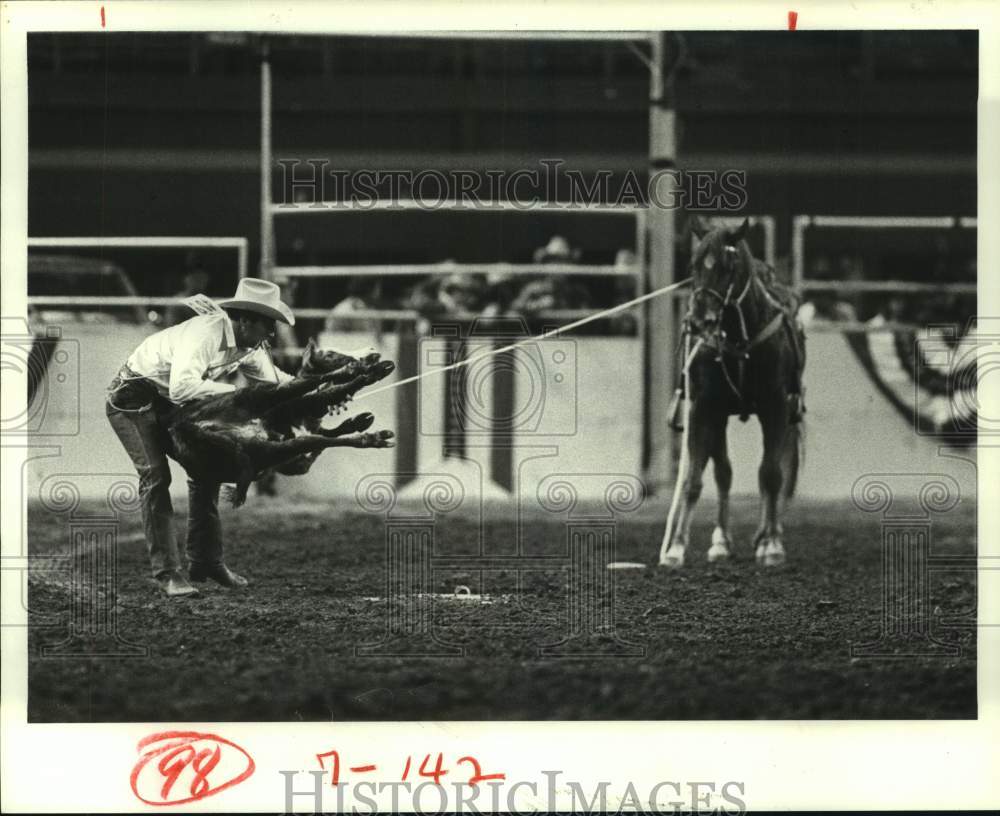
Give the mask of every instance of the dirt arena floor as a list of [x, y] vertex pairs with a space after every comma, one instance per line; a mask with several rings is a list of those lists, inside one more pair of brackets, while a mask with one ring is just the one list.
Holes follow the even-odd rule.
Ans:
[[[480, 576], [471, 570], [439, 569], [433, 573], [433, 593], [452, 594], [460, 584], [490, 596], [491, 604], [443, 599], [408, 599], [409, 609], [390, 608], [386, 596], [386, 529], [381, 518], [252, 499], [244, 509], [224, 512], [229, 564], [252, 580], [250, 591], [233, 592], [211, 585], [195, 600], [167, 600], [151, 581], [137, 515], [127, 516], [119, 531], [117, 595], [113, 618], [120, 639], [148, 649], [148, 655], [125, 657], [43, 657], [42, 648], [66, 640], [76, 590], [66, 574], [35, 568], [29, 580], [29, 720], [35, 722], [309, 720], [461, 720], [974, 718], [976, 714], [975, 570], [962, 560], [975, 553], [975, 508], [967, 502], [933, 521], [933, 554], [957, 557], [929, 576], [930, 602], [926, 617], [936, 641], [961, 647], [957, 656], [852, 656], [851, 646], [877, 640], [882, 622], [882, 563], [879, 520], [844, 504], [798, 503], [786, 517], [789, 566], [778, 570], [758, 569], [749, 550], [756, 505], [740, 502], [734, 507], [736, 555], [727, 565], [708, 565], [705, 556], [712, 524], [708, 506], [696, 517], [690, 566], [675, 574], [656, 568], [615, 572], [614, 638], [589, 639], [585, 649], [605, 653], [576, 658], [542, 652], [567, 634], [567, 573], [559, 568], [495, 569]], [[435, 556], [467, 553], [511, 554], [516, 540], [514, 521], [501, 517], [484, 523], [448, 517], [436, 523]], [[663, 522], [661, 513], [643, 511], [618, 525], [616, 559], [654, 564]], [[70, 532], [66, 518], [29, 507], [29, 546], [33, 556], [66, 554]], [[558, 520], [539, 518], [523, 522], [523, 550], [540, 558], [566, 552], [566, 527]], [[407, 636], [385, 644], [390, 618], [424, 609], [433, 639]], [[382, 644], [381, 654], [358, 656], [355, 648]], [[91, 644], [107, 649], [108, 637], [95, 637]], [[426, 647], [453, 653], [428, 657]]]

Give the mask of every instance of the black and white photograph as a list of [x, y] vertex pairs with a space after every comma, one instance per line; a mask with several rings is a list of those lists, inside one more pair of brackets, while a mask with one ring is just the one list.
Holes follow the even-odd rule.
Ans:
[[[224, 723], [663, 723], [718, 722], [977, 721], [990, 688], [979, 667], [986, 558], [980, 539], [980, 453], [998, 426], [977, 385], [989, 371], [1000, 325], [981, 304], [979, 176], [980, 32], [974, 25], [816, 28], [807, 9], [772, 9], [763, 25], [594, 28], [565, 17], [560, 28], [500, 25], [472, 30], [272, 25], [118, 27], [115, 4], [90, 5], [90, 30], [36, 27], [25, 34], [27, 158], [21, 307], [4, 293], [2, 367], [27, 395], [3, 416], [3, 445], [20, 458], [4, 488], [24, 536], [5, 536], [5, 591], [24, 616], [27, 727], [162, 723], [124, 784], [134, 805], [183, 805], [238, 784], [255, 772], [253, 750]], [[491, 758], [430, 754], [414, 745], [400, 778], [437, 784], [504, 779]], [[322, 747], [296, 765], [355, 785], [376, 760]], [[672, 807], [744, 810], [747, 790], [718, 770], [708, 801], [685, 786]], [[269, 767], [275, 809], [293, 792]], [[293, 794], [302, 808], [313, 779], [303, 770]], [[198, 767], [213, 748], [230, 775]]]

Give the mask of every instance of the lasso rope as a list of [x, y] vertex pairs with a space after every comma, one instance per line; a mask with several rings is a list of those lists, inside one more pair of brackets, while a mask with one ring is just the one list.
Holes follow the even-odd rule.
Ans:
[[652, 299], [676, 290], [690, 283], [689, 278], [684, 280], [658, 289], [613, 307], [599, 311], [570, 323], [535, 336], [522, 339], [497, 349], [488, 349], [449, 365], [429, 369], [416, 375], [363, 392], [353, 399], [358, 401], [382, 392], [418, 381], [426, 377], [467, 366], [487, 357], [508, 352], [527, 344], [545, 340], [573, 330], [589, 323], [623, 312]]
[[690, 418], [691, 398], [689, 370], [691, 362], [703, 343], [703, 339], [699, 338], [693, 349], [690, 348], [690, 334], [685, 333], [684, 341], [685, 353], [685, 358], [683, 370], [684, 405], [682, 439], [677, 478], [675, 482], [672, 500], [668, 516], [664, 540], [661, 549], [660, 562], [663, 563], [664, 557], [672, 542], [674, 524], [681, 494], [682, 485], [686, 477], [689, 457], [688, 450], [688, 443], [690, 424]]

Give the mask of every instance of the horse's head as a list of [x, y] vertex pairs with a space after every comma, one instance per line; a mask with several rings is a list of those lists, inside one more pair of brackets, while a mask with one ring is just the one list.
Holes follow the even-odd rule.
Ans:
[[746, 220], [735, 230], [720, 227], [706, 231], [699, 222], [695, 222], [694, 233], [700, 240], [693, 254], [690, 269], [692, 289], [687, 321], [692, 331], [701, 335], [715, 335], [723, 331], [723, 323], [730, 307], [739, 305], [751, 284], [753, 261], [751, 253], [744, 240], [750, 223]]

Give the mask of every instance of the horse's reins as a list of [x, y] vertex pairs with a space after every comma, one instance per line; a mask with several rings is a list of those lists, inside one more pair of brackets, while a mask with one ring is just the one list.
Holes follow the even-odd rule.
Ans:
[[[697, 286], [693, 288], [683, 328], [685, 335], [695, 334], [707, 346], [716, 350], [716, 357], [726, 381], [744, 410], [746, 406], [742, 389], [746, 362], [752, 350], [771, 337], [781, 326], [786, 317], [785, 309], [774, 298], [760, 281], [752, 264], [750, 264], [742, 291], [736, 298], [731, 297], [737, 280], [731, 279], [724, 295], [709, 286]], [[754, 286], [760, 290], [769, 304], [776, 309], [776, 313], [754, 337], [750, 338], [743, 309], [743, 302]], [[714, 331], [709, 333], [696, 327], [693, 311], [695, 301], [699, 294], [710, 295], [720, 302], [719, 319]], [[729, 341], [722, 326], [722, 321], [728, 307], [735, 309], [739, 322], [741, 338], [737, 343]], [[724, 250], [723, 261], [727, 272], [733, 273], [733, 260], [738, 251], [735, 247], [726, 246]], [[739, 385], [735, 384], [724, 361], [727, 355], [737, 359]]]

